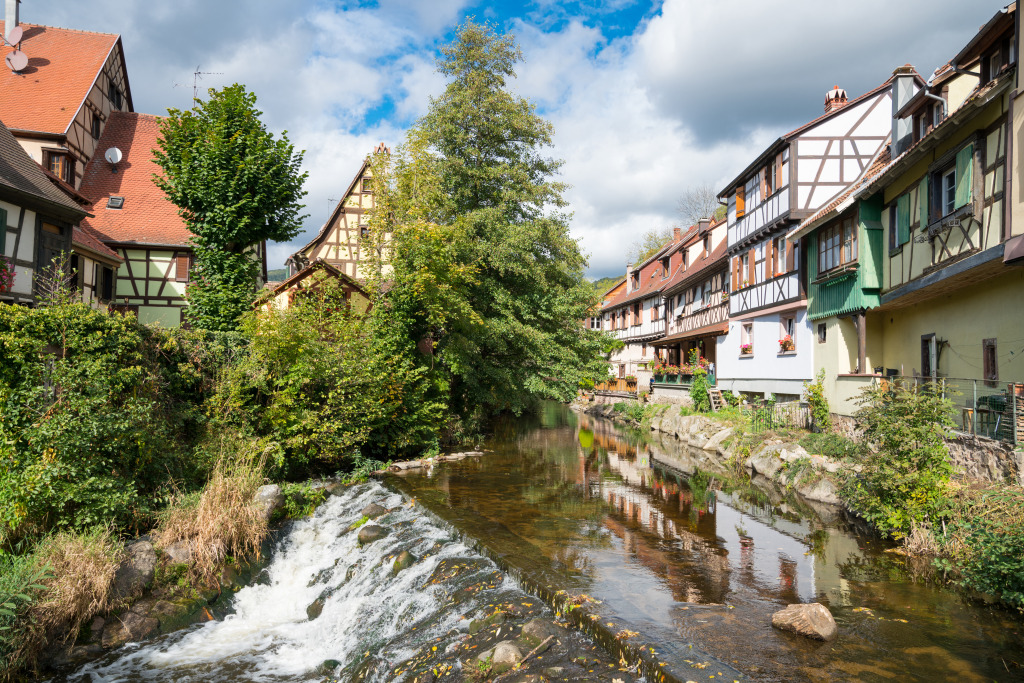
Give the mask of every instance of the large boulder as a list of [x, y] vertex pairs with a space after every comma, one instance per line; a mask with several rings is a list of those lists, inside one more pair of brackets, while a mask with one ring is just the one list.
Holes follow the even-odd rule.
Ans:
[[361, 516], [371, 519], [375, 519], [387, 513], [387, 509], [380, 505], [375, 503], [373, 503], [363, 508], [360, 512]]
[[104, 649], [110, 649], [118, 647], [126, 643], [139, 641], [154, 633], [159, 627], [159, 620], [148, 613], [153, 604], [144, 601], [134, 604], [130, 610], [120, 615], [107, 619], [102, 636], [102, 645]]
[[172, 564], [186, 564], [191, 562], [193, 553], [192, 547], [192, 543], [188, 541], [178, 541], [164, 548], [163, 551], [168, 560]]
[[[566, 632], [563, 628], [548, 620], [538, 617], [524, 624], [521, 631], [521, 639], [532, 648], [538, 647], [551, 636], [556, 640], [565, 636]], [[549, 642], [540, 652], [546, 651], [551, 645]]]
[[259, 488], [254, 499], [260, 509], [262, 517], [266, 520], [269, 521], [275, 512], [283, 507], [285, 503], [285, 497], [280, 487], [275, 484], [269, 484]]
[[154, 579], [157, 559], [156, 552], [151, 542], [144, 540], [140, 540], [128, 545], [125, 549], [125, 558], [119, 566], [114, 578], [112, 589], [115, 601], [140, 595], [143, 591]]
[[522, 653], [514, 642], [510, 640], [506, 640], [498, 643], [492, 648], [480, 654], [477, 660], [484, 662], [490, 660], [491, 674], [499, 674], [509, 670], [521, 661], [523, 657]]
[[360, 545], [365, 545], [373, 542], [385, 536], [387, 532], [385, 528], [378, 525], [369, 524], [360, 528], [357, 539]]
[[792, 604], [772, 615], [772, 623], [773, 627], [817, 640], [828, 641], [833, 640], [837, 635], [837, 626], [829, 610], [823, 605], [819, 603], [808, 603], [806, 604]]
[[409, 567], [417, 561], [417, 559], [413, 554], [406, 550], [402, 550], [393, 562], [392, 570], [394, 574], [396, 574]]

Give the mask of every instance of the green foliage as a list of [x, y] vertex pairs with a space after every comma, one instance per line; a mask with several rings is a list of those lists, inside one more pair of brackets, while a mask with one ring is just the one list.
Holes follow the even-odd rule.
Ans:
[[859, 400], [858, 421], [864, 428], [864, 440], [872, 448], [852, 453], [850, 460], [862, 467], [861, 474], [849, 477], [841, 491], [851, 507], [884, 534], [899, 538], [905, 537], [916, 527], [936, 524], [945, 512], [945, 489], [952, 471], [944, 441], [953, 427], [951, 402], [943, 396], [943, 389], [939, 383], [925, 382], [918, 386], [908, 382], [894, 381], [886, 385], [878, 384], [864, 389]]
[[694, 408], [701, 413], [711, 412], [711, 401], [708, 388], [707, 371], [700, 362], [700, 355], [698, 349], [691, 349], [690, 354], [689, 362], [692, 367], [692, 381], [690, 389], [690, 397], [694, 404]]
[[460, 423], [446, 425], [447, 439], [463, 438], [477, 430], [486, 418], [505, 409], [519, 414], [542, 399], [570, 402], [584, 380], [599, 380], [608, 374], [601, 355], [606, 337], [578, 324], [597, 304], [593, 288], [582, 277], [586, 262], [568, 229], [562, 183], [552, 180], [561, 163], [542, 154], [552, 141], [552, 126], [536, 114], [534, 105], [513, 93], [507, 85], [522, 54], [510, 35], [497, 35], [488, 27], [467, 22], [443, 51], [437, 67], [448, 80], [447, 87], [410, 131], [403, 146], [393, 155], [374, 158], [375, 202], [368, 240], [391, 236], [387, 249], [369, 250], [382, 256], [369, 269], [377, 328], [393, 335], [395, 356], [428, 368], [434, 385]]
[[47, 568], [38, 566], [33, 555], [9, 553], [0, 548], [0, 680], [5, 680], [24, 664], [20, 652], [28, 632], [33, 625], [28, 613], [30, 607], [47, 588], [41, 583], [48, 577]]
[[594, 280], [591, 284], [594, 290], [595, 295], [599, 297], [602, 296], [615, 285], [623, 281], [623, 277], [621, 276], [605, 277]]
[[646, 231], [632, 244], [627, 252], [627, 262], [634, 265], [640, 264], [655, 254], [671, 241], [673, 234], [672, 226], [661, 228], [653, 228]]
[[804, 381], [804, 398], [810, 406], [813, 426], [820, 431], [827, 432], [831, 425], [831, 417], [829, 405], [824, 393], [825, 370], [821, 368], [814, 382]]
[[728, 405], [732, 407], [738, 407], [740, 404], [742, 399], [740, 395], [736, 394], [731, 391], [726, 391], [722, 393], [723, 398]]
[[810, 453], [820, 455], [835, 459], [844, 459], [854, 457], [861, 448], [858, 443], [840, 434], [824, 433], [809, 433], [802, 437], [798, 443]]
[[140, 326], [133, 316], [108, 315], [81, 304], [66, 303], [33, 309], [0, 305], [0, 472], [0, 540], [57, 528], [84, 528], [113, 521], [131, 527], [143, 525], [169, 493], [169, 480], [190, 481], [202, 478], [200, 464], [188, 457], [188, 449], [200, 432], [205, 418], [201, 407], [217, 365], [230, 355], [231, 340], [208, 344], [199, 333], [169, 332]]
[[177, 208], [193, 236], [195, 259], [193, 277], [187, 289], [189, 304], [186, 314], [195, 327], [218, 330], [234, 330], [239, 316], [251, 307], [260, 267], [253, 250], [265, 240], [287, 241], [299, 233], [304, 216], [300, 215], [305, 173], [300, 172], [303, 154], [295, 152], [285, 133], [276, 140], [261, 121], [255, 95], [238, 83], [220, 90], [210, 90], [208, 101], [197, 101], [192, 110], [169, 109], [153, 157], [164, 172], [153, 179]]
[[282, 489], [285, 499], [283, 511], [286, 518], [291, 519], [298, 519], [306, 517], [312, 514], [320, 504], [326, 500], [327, 496], [326, 490], [322, 488], [315, 489], [307, 482], [302, 483], [285, 484]]

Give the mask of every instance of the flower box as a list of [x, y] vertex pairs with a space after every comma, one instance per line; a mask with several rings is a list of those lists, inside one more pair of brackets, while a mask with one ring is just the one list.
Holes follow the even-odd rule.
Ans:
[[753, 348], [752, 344], [741, 344], [740, 351], [742, 355], [753, 355]]

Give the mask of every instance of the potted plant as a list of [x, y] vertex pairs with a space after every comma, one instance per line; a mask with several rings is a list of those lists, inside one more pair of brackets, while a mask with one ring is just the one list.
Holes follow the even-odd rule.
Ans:
[[12, 262], [6, 257], [0, 256], [0, 293], [7, 292], [11, 290], [15, 276], [15, 268]]
[[779, 340], [780, 352], [787, 352], [795, 350], [795, 343], [790, 335], [786, 335], [786, 336]]
[[740, 346], [741, 355], [752, 355], [753, 351], [753, 347], [752, 343], [745, 343]]
[[637, 378], [635, 375], [629, 374], [631, 375], [626, 375], [624, 379], [626, 380], [627, 385], [635, 385], [637, 382]]

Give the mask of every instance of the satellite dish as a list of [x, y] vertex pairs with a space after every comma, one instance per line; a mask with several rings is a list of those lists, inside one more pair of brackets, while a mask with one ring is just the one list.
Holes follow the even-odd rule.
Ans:
[[116, 147], [112, 147], [105, 151], [105, 158], [108, 162], [112, 164], [116, 164], [120, 162], [122, 158], [122, 153], [120, 149]]
[[19, 72], [27, 67], [28, 63], [28, 58], [26, 54], [19, 50], [14, 50], [6, 56], [5, 61], [8, 67], [15, 72]]
[[7, 38], [7, 42], [11, 45], [15, 45], [22, 41], [24, 31], [22, 26], [16, 26], [9, 31]]

